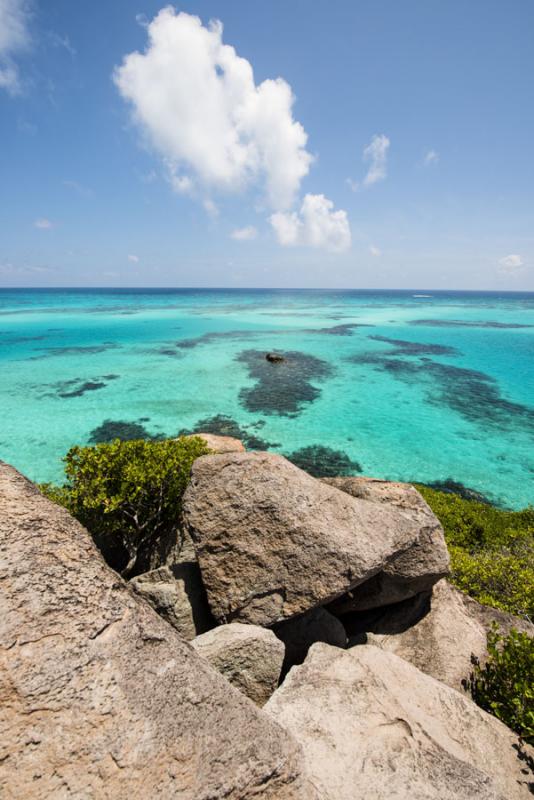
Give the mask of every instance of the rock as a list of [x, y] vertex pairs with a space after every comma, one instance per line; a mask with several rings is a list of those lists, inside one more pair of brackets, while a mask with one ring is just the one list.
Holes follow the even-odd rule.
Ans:
[[390, 561], [402, 552], [408, 561], [411, 548], [420, 548], [422, 539], [439, 550], [440, 555], [433, 558], [428, 554], [429, 563], [449, 561], [438, 520], [424, 518], [425, 529], [421, 532], [422, 516], [409, 510], [354, 497], [311, 477], [279, 455], [267, 453], [232, 453], [225, 455], [204, 456], [194, 461], [191, 480], [183, 499], [183, 525], [193, 539], [211, 611], [219, 622], [239, 621], [267, 626], [331, 601], [381, 572]]
[[216, 435], [211, 433], [200, 432], [192, 434], [185, 438], [198, 437], [203, 439], [210, 450], [216, 454], [220, 454], [234, 452], [245, 452], [245, 446], [239, 439], [229, 436]]
[[304, 777], [300, 752], [293, 738], [237, 691], [144, 602], [104, 562], [86, 530], [63, 509], [43, 497], [36, 488], [9, 466], [0, 463], [0, 797], [5, 798], [111, 798], [117, 800], [153, 798], [189, 800], [280, 800], [306, 800], [316, 796]]
[[210, 612], [198, 565], [195, 561], [175, 564], [171, 567], [165, 566], [137, 576], [130, 581], [132, 588], [149, 602], [159, 615], [166, 619], [186, 640], [190, 640], [210, 629], [215, 624]]
[[323, 608], [320, 607], [278, 624], [274, 629], [276, 635], [285, 645], [284, 673], [292, 666], [303, 662], [311, 645], [318, 642], [322, 642], [334, 646], [342, 648], [346, 647], [347, 641], [347, 634], [342, 624], [338, 619]]
[[265, 355], [266, 360], [272, 363], [280, 363], [286, 361], [285, 357], [281, 354], [270, 352]]
[[383, 504], [388, 508], [396, 507], [412, 518], [419, 531], [418, 539], [405, 551], [400, 553], [387, 564], [383, 570], [357, 589], [331, 606], [331, 611], [337, 615], [356, 610], [363, 610], [399, 602], [431, 589], [434, 584], [449, 573], [449, 557], [441, 524], [418, 491], [412, 485], [362, 477], [323, 478], [324, 482], [362, 500]]
[[[312, 645], [305, 663], [291, 670], [285, 681], [266, 704], [265, 710], [292, 733], [302, 745], [310, 774], [322, 800], [388, 800], [392, 798], [416, 800], [519, 800], [531, 797], [528, 787], [528, 761], [517, 758], [521, 746], [516, 736], [500, 722], [483, 711], [465, 696], [440, 683], [393, 654], [371, 646], [342, 650], [322, 644]], [[522, 751], [526, 760], [534, 754], [532, 747]]]
[[487, 656], [487, 633], [493, 622], [497, 622], [502, 632], [508, 634], [512, 626], [534, 637], [534, 625], [501, 611], [482, 606], [449, 584], [445, 579], [435, 585], [431, 596], [415, 598], [394, 606], [380, 609], [374, 620], [362, 624], [361, 615], [356, 614], [343, 617], [343, 622], [353, 637], [352, 642], [363, 641], [357, 634], [365, 627], [368, 631], [364, 639], [369, 643], [396, 654], [438, 680], [458, 690], [463, 690], [463, 681], [468, 678], [472, 670], [472, 655], [484, 662]]
[[239, 690], [259, 706], [263, 706], [277, 686], [284, 658], [284, 645], [271, 630], [252, 625], [246, 625], [239, 623], [230, 623], [216, 628], [194, 639], [191, 644], [201, 656], [205, 659]]

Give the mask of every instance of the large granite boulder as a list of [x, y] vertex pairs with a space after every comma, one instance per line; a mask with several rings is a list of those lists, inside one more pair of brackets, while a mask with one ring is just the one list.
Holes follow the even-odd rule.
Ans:
[[387, 604], [396, 603], [429, 589], [449, 572], [449, 558], [441, 524], [421, 495], [412, 485], [364, 477], [322, 478], [325, 483], [339, 489], [356, 498], [397, 508], [412, 518], [419, 531], [418, 538], [408, 550], [401, 552], [387, 563], [381, 572], [334, 603], [331, 609], [336, 614], [379, 607]]
[[534, 753], [532, 748], [522, 749], [517, 737], [499, 721], [489, 715], [460, 693], [440, 683], [393, 654], [371, 646], [342, 650], [322, 644], [312, 646], [304, 664], [291, 670], [285, 681], [266, 704], [265, 710], [290, 731], [302, 744], [309, 772], [322, 800], [405, 800], [526, 800], [530, 797], [528, 760]]
[[463, 682], [468, 678], [473, 668], [472, 656], [484, 663], [487, 656], [487, 634], [493, 623], [497, 623], [501, 632], [508, 634], [512, 627], [534, 636], [534, 627], [531, 623], [504, 612], [481, 605], [449, 584], [445, 579], [435, 585], [431, 595], [417, 597], [396, 605], [377, 610], [373, 618], [357, 613], [342, 618], [351, 638], [350, 643], [366, 642], [396, 654], [438, 680], [458, 690], [464, 689]]
[[284, 645], [271, 630], [253, 625], [247, 625], [239, 623], [231, 623], [213, 629], [199, 636], [191, 642], [196, 651], [221, 673], [238, 689], [246, 695], [258, 705], [263, 706], [278, 685], [284, 657]]
[[200, 432], [192, 434], [185, 438], [199, 437], [204, 440], [207, 446], [213, 453], [218, 454], [234, 452], [245, 452], [245, 447], [242, 441], [234, 437], [226, 436], [203, 432]]
[[270, 799], [305, 800], [316, 795], [303, 776], [300, 751], [291, 736], [252, 704], [204, 660], [106, 565], [86, 531], [66, 511], [48, 500], [15, 470], [0, 462], [0, 773], [1, 798], [81, 798], [213, 800]]
[[303, 662], [312, 644], [322, 642], [334, 646], [344, 648], [347, 644], [347, 635], [343, 624], [334, 616], [322, 607], [318, 607], [274, 626], [274, 631], [285, 647], [284, 673], [292, 666]]
[[[266, 453], [232, 453], [200, 457], [193, 464], [191, 481], [184, 496], [183, 517], [185, 527], [193, 540], [212, 612], [220, 622], [241, 621], [254, 624], [270, 625], [331, 601], [377, 575], [395, 558], [419, 546], [422, 539], [421, 517], [410, 510], [365, 499], [357, 498], [313, 478], [278, 455]], [[441, 552], [437, 560], [449, 563], [441, 529], [435, 518], [432, 522], [432, 545]], [[433, 567], [432, 580], [437, 578]]]

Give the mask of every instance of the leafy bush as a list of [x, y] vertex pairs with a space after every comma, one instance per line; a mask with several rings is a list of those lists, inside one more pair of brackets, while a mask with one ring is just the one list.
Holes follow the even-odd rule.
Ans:
[[419, 490], [443, 525], [451, 557], [451, 580], [459, 588], [484, 604], [530, 618], [534, 617], [534, 508], [530, 507], [520, 512], [509, 511], [418, 485]]
[[65, 506], [90, 532], [109, 563], [126, 577], [134, 575], [140, 554], [146, 555], [160, 538], [172, 534], [179, 523], [182, 499], [194, 459], [209, 452], [204, 441], [198, 437], [161, 441], [116, 441], [91, 447], [73, 447], [65, 458], [67, 483], [62, 488], [46, 484], [40, 488], [50, 499]]
[[488, 634], [488, 659], [482, 667], [476, 660], [468, 685], [474, 700], [482, 708], [495, 716], [512, 729], [527, 743], [534, 745], [534, 639], [526, 634], [513, 629], [508, 636], [502, 636], [495, 626]]

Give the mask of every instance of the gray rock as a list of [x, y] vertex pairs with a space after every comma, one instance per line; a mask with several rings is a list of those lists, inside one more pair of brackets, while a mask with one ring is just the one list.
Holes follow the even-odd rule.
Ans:
[[[426, 675], [393, 654], [371, 646], [342, 650], [322, 644], [312, 646], [304, 664], [292, 669], [284, 682], [265, 706], [265, 710], [290, 731], [302, 744], [309, 772], [322, 800], [392, 800], [518, 800], [530, 798], [528, 763], [517, 758], [521, 746], [516, 736], [498, 720], [489, 715], [460, 693]], [[522, 751], [527, 759], [534, 751], [527, 747]]]
[[285, 644], [284, 672], [292, 666], [303, 662], [312, 644], [319, 642], [342, 648], [347, 645], [347, 635], [342, 623], [338, 619], [323, 608], [320, 607], [278, 624], [274, 628], [275, 635]]
[[216, 628], [198, 637], [191, 642], [196, 651], [221, 673], [239, 690], [260, 706], [264, 705], [277, 686], [284, 658], [284, 645], [271, 630], [252, 625], [237, 623], [230, 623]]
[[[348, 630], [367, 627], [366, 641], [401, 657], [438, 680], [458, 690], [463, 690], [463, 683], [469, 676], [472, 670], [472, 655], [483, 663], [487, 657], [487, 632], [495, 621], [503, 633], [509, 633], [512, 626], [534, 637], [534, 626], [526, 621], [505, 613], [481, 605], [449, 584], [445, 579], [435, 585], [431, 597], [413, 599], [399, 605], [381, 609], [379, 615], [366, 626], [358, 616], [343, 618]], [[355, 642], [362, 641], [361, 637], [354, 636]]]
[[149, 602], [151, 606], [187, 640], [191, 640], [208, 630], [215, 624], [210, 611], [197, 562], [193, 561], [175, 564], [171, 567], [165, 566], [137, 576], [130, 581], [132, 588]]
[[439, 556], [427, 555], [429, 563], [449, 561], [438, 520], [424, 518], [425, 533], [421, 531], [421, 516], [403, 508], [354, 497], [313, 478], [278, 455], [266, 453], [232, 453], [226, 455], [204, 456], [195, 461], [183, 504], [184, 525], [193, 540], [212, 612], [219, 621], [240, 621], [267, 626], [331, 601], [383, 571], [386, 565], [401, 554], [406, 555], [425, 538], [425, 548], [432, 544], [439, 552]]
[[305, 800], [316, 795], [303, 776], [301, 753], [291, 736], [252, 704], [203, 659], [105, 564], [86, 530], [63, 509], [44, 498], [35, 487], [9, 466], [0, 463], [0, 776], [1, 798], [80, 798], [214, 800], [280, 800]]
[[449, 574], [449, 558], [441, 525], [419, 492], [412, 485], [362, 477], [340, 477], [336, 478], [323, 478], [324, 482], [362, 500], [383, 504], [389, 508], [396, 507], [412, 518], [419, 531], [418, 539], [405, 551], [401, 552], [387, 564], [381, 572], [333, 605], [331, 609], [334, 613], [339, 614], [354, 610], [364, 610], [402, 601], [429, 589], [440, 579]]

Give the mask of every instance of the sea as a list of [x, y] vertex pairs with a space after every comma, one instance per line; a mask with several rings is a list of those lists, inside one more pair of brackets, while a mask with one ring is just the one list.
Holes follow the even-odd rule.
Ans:
[[[398, 291], [173, 289], [0, 289], [0, 459], [10, 463], [34, 481], [63, 483], [63, 457], [72, 445], [88, 445], [119, 438], [164, 438], [195, 430], [210, 430], [241, 436], [250, 449], [267, 449], [312, 462], [323, 461], [325, 473], [363, 474], [385, 479], [461, 486], [501, 506], [518, 509], [534, 503], [534, 293], [445, 292], [424, 290]], [[282, 354], [284, 361], [269, 362], [266, 353]]]

